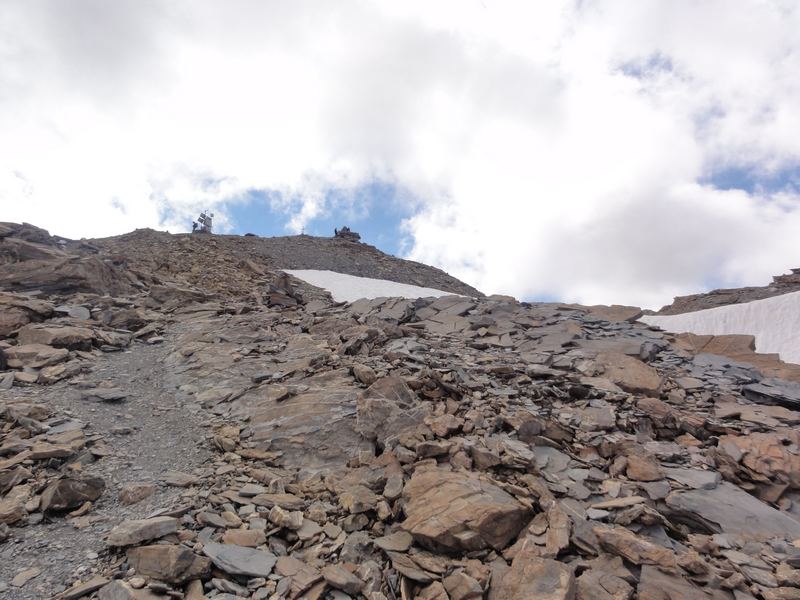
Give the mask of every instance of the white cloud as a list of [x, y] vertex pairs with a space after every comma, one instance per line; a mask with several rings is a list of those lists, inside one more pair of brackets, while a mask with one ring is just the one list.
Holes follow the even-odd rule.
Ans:
[[216, 209], [219, 226], [227, 225], [222, 203], [241, 202], [248, 189], [278, 190], [293, 215], [290, 226], [297, 230], [323, 210], [326, 189], [354, 189], [376, 178], [394, 183], [415, 199], [414, 216], [405, 224], [414, 241], [410, 256], [443, 267], [486, 291], [594, 302], [665, 303], [675, 294], [696, 291], [710, 281], [728, 285], [765, 283], [771, 275], [800, 264], [800, 199], [794, 190], [725, 191], [703, 182], [720, 169], [746, 169], [758, 174], [797, 172], [800, 161], [800, 36], [800, 11], [794, 2], [741, 0], [733, 10], [728, 0], [685, 3], [664, 1], [452, 2], [140, 2], [12, 0], [0, 4], [0, 219], [31, 221], [67, 237], [108, 235], [146, 226], [185, 230], [198, 209]]

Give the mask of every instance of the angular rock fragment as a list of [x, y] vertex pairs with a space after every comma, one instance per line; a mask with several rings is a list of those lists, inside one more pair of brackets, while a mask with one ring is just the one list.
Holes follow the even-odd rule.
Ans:
[[504, 571], [497, 579], [493, 578], [489, 592], [489, 600], [574, 600], [576, 588], [574, 574], [571, 567], [563, 563], [550, 559], [542, 558], [528, 551], [523, 551], [516, 556], [510, 568]]
[[277, 560], [276, 556], [270, 553], [251, 548], [229, 544], [220, 544], [209, 542], [203, 546], [203, 551], [212, 561], [217, 568], [233, 575], [240, 575], [252, 577], [267, 577], [271, 572]]
[[14, 368], [40, 368], [49, 366], [67, 360], [69, 356], [69, 351], [63, 348], [56, 348], [47, 345], [37, 344], [20, 345], [5, 349], [4, 352], [6, 360], [8, 366]]
[[433, 550], [453, 552], [479, 550], [488, 547], [502, 550], [523, 527], [531, 511], [512, 496], [481, 476], [471, 473], [456, 473], [435, 469], [415, 473], [405, 487], [403, 495], [407, 500], [406, 512], [407, 518], [403, 526], [419, 543]]
[[634, 590], [625, 580], [610, 573], [606, 573], [597, 569], [589, 569], [579, 576], [576, 581], [577, 587], [577, 593], [576, 600], [631, 600]]
[[792, 540], [800, 538], [800, 522], [752, 496], [738, 487], [728, 482], [723, 482], [713, 489], [702, 489], [672, 492], [666, 499], [666, 503], [673, 512], [672, 518], [684, 520], [716, 533], [723, 532], [753, 540], [763, 540], [775, 537]]
[[673, 569], [677, 568], [676, 558], [672, 551], [647, 540], [641, 537], [624, 527], [613, 527], [595, 526], [593, 531], [603, 549], [607, 551], [620, 556], [632, 563], [639, 565], [645, 564], [656, 565]]
[[211, 560], [198, 556], [184, 546], [168, 544], [153, 545], [136, 547], [127, 551], [127, 558], [130, 565], [138, 574], [174, 584], [181, 584], [190, 580], [206, 577], [210, 572]]
[[353, 596], [357, 595], [364, 588], [364, 582], [362, 581], [351, 572], [339, 565], [329, 565], [322, 569], [322, 575], [327, 583], [333, 587]]
[[91, 329], [83, 327], [61, 326], [49, 326], [41, 324], [33, 324], [24, 326], [18, 333], [18, 340], [20, 344], [41, 344], [59, 348], [90, 350], [94, 335]]
[[624, 390], [633, 393], [640, 393], [656, 397], [661, 386], [662, 378], [654, 368], [633, 357], [617, 352], [602, 352], [597, 355], [596, 361], [604, 370], [604, 376]]
[[57, 512], [76, 508], [87, 502], [97, 500], [102, 494], [105, 488], [105, 482], [100, 477], [72, 477], [68, 476], [55, 481], [46, 488], [42, 495], [41, 507], [43, 512]]
[[21, 521], [27, 517], [27, 511], [25, 507], [32, 490], [29, 485], [17, 485], [10, 490], [4, 498], [0, 499], [0, 524], [12, 525]]
[[[646, 565], [642, 567], [641, 578], [637, 590], [638, 600], [709, 600], [709, 596], [702, 589], [687, 581], [677, 574], [668, 575], [654, 566]], [[720, 599], [725, 596], [718, 595]]]
[[119, 493], [119, 500], [124, 505], [133, 505], [150, 496], [155, 492], [156, 488], [155, 484], [151, 483], [130, 483], [123, 486]]
[[111, 531], [106, 541], [109, 546], [126, 546], [138, 544], [142, 542], [160, 538], [177, 531], [177, 519], [170, 517], [153, 517], [155, 518], [136, 520], [126, 520], [121, 523]]
[[384, 446], [390, 438], [395, 438], [404, 430], [415, 426], [423, 421], [427, 413], [426, 409], [420, 405], [415, 394], [402, 379], [394, 376], [388, 376], [376, 381], [359, 396], [357, 408], [357, 430], [366, 438], [377, 442], [380, 446]]

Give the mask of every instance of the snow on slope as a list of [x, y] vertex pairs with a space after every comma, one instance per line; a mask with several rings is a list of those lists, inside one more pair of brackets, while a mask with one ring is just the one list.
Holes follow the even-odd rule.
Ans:
[[314, 286], [325, 289], [330, 292], [334, 300], [338, 302], [352, 302], [362, 298], [372, 299], [382, 297], [401, 297], [405, 298], [436, 297], [454, 295], [453, 293], [440, 290], [399, 283], [387, 280], [359, 277], [326, 270], [284, 270], [285, 272], [301, 279]]
[[694, 312], [675, 315], [646, 315], [639, 320], [674, 333], [682, 333], [687, 332], [701, 335], [746, 334], [755, 335], [756, 351], [762, 353], [778, 353], [783, 361], [800, 364], [800, 291], [745, 303], [728, 305]]

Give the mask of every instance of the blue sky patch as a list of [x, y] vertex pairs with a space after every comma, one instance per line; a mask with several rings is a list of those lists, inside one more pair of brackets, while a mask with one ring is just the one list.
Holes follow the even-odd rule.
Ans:
[[[407, 251], [411, 243], [411, 238], [402, 228], [402, 222], [413, 215], [412, 201], [409, 196], [390, 183], [377, 181], [353, 189], [331, 189], [324, 196], [322, 213], [307, 223], [303, 233], [315, 236], [332, 236], [335, 229], [346, 225], [360, 234], [363, 242], [373, 245], [389, 254], [400, 255]], [[232, 226], [231, 234], [253, 233], [264, 237], [291, 235], [287, 227], [292, 215], [302, 206], [302, 199], [283, 198], [279, 192], [267, 190], [251, 190], [244, 197], [226, 205], [225, 209]]]
[[761, 171], [756, 168], [738, 167], [727, 167], [712, 171], [707, 177], [701, 179], [700, 183], [713, 186], [721, 190], [744, 190], [750, 194], [757, 193], [773, 193], [783, 191], [794, 193], [800, 192], [800, 164], [790, 168], [786, 168], [773, 172]]

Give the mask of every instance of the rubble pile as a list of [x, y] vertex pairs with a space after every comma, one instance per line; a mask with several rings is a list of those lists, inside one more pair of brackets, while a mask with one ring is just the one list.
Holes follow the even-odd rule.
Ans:
[[[27, 529], [66, 517], [104, 538], [105, 551], [60, 589], [58, 598], [312, 599], [527, 600], [783, 600], [800, 598], [800, 384], [760, 373], [754, 366], [692, 347], [635, 321], [636, 309], [520, 303], [509, 297], [363, 300], [343, 305], [260, 262], [247, 290], [243, 268], [220, 244], [204, 252], [175, 252], [176, 273], [158, 265], [159, 245], [129, 251], [137, 293], [118, 297], [8, 293], [0, 308], [0, 323], [10, 323], [4, 347], [12, 387], [0, 393], [0, 551]], [[100, 410], [121, 400], [136, 403], [136, 391], [93, 380], [93, 372], [113, 346], [98, 339], [111, 334], [128, 336], [122, 352], [157, 342], [177, 386], [169, 392], [177, 406], [190, 406], [204, 414], [213, 459], [187, 471], [165, 470], [158, 481], [117, 491], [93, 475], [93, 468], [114, 445], [88, 425], [16, 396], [19, 389], [76, 389]], [[88, 522], [96, 504], [112, 493], [123, 495], [130, 510], [112, 522]], [[45, 576], [29, 565], [6, 584], [22, 595]], [[155, 510], [136, 512], [154, 488], [173, 490], [172, 500]], [[49, 366], [75, 363], [81, 368], [52, 384], [42, 374]], [[192, 268], [192, 256], [201, 264], [213, 259], [224, 276], [214, 278]], [[39, 363], [20, 347], [41, 344]], [[59, 306], [79, 306], [89, 313], [69, 314]], [[45, 366], [55, 351], [66, 358]]]

